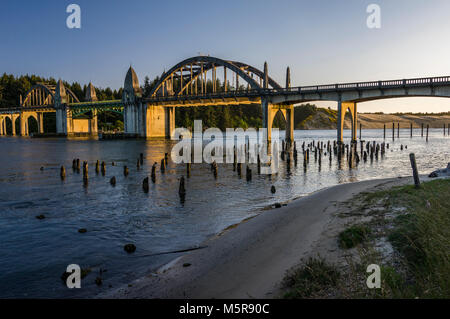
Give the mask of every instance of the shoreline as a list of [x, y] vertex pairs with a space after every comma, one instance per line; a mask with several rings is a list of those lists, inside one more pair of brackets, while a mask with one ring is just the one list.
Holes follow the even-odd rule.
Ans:
[[[230, 226], [200, 244], [206, 248], [184, 254], [163, 265], [153, 272], [128, 284], [93, 297], [101, 298], [276, 298], [280, 291], [280, 284], [287, 271], [299, 264], [301, 259], [311, 253], [313, 248], [324, 234], [332, 221], [340, 203], [344, 203], [357, 194], [382, 186], [393, 186], [413, 183], [412, 177], [400, 177], [368, 180], [359, 182], [340, 184], [322, 189], [305, 196], [287, 201], [287, 205], [280, 208], [262, 209], [257, 215]], [[420, 179], [427, 180], [425, 175]]]

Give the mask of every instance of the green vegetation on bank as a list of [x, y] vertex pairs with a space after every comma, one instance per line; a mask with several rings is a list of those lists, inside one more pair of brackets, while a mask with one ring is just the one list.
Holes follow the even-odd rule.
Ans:
[[411, 185], [373, 194], [374, 198], [385, 198], [389, 208], [403, 207], [407, 208], [407, 213], [397, 216], [394, 222], [394, 227], [388, 238], [394, 247], [402, 256], [408, 269], [412, 276], [409, 283], [404, 282], [405, 286], [409, 286], [402, 297], [412, 297], [409, 293], [422, 298], [450, 298], [450, 179], [440, 179], [422, 184], [420, 189], [416, 189]]
[[[371, 220], [363, 224], [357, 223], [341, 232], [335, 237], [342, 250], [337, 251], [338, 266], [323, 258], [312, 258], [302, 263], [298, 269], [288, 273], [284, 281], [284, 298], [450, 298], [450, 179], [439, 179], [423, 183], [418, 190], [412, 185], [403, 186], [369, 193], [363, 193], [352, 199], [352, 208], [344, 214], [354, 217], [356, 221], [363, 216], [372, 216]], [[365, 283], [369, 275], [366, 271], [369, 264], [378, 264], [381, 270], [381, 289], [369, 289]], [[386, 254], [386, 249], [390, 245], [395, 251]]]

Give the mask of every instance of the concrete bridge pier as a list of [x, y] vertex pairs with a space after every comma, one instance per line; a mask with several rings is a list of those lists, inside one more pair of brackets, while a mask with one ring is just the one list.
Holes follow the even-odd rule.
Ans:
[[338, 101], [338, 108], [337, 131], [337, 140], [339, 144], [343, 144], [343, 132], [345, 115], [348, 109], [351, 115], [351, 128], [352, 132], [351, 136], [352, 142], [356, 142], [357, 138], [357, 102], [348, 102]]
[[263, 123], [263, 127], [267, 129], [267, 135], [265, 138], [268, 143], [272, 142], [271, 141], [271, 133], [274, 119], [277, 113], [281, 112], [286, 123], [285, 138], [286, 142], [290, 144], [294, 141], [294, 105], [275, 104], [271, 104], [267, 99], [263, 98], [262, 101]]

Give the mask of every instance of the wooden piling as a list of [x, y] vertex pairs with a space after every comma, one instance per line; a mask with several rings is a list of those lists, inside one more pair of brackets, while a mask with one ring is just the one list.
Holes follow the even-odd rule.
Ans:
[[395, 124], [393, 121], [392, 126], [392, 140], [395, 140]]
[[138, 171], [140, 168], [140, 159], [137, 159], [137, 165], [136, 163], [137, 169]]
[[414, 153], [410, 153], [410, 159], [411, 165], [413, 172], [413, 176], [416, 189], [420, 187], [420, 181], [418, 172], [416, 162], [415, 155]]
[[426, 135], [426, 142], [428, 142], [429, 132], [429, 124], [427, 124]]
[[100, 172], [100, 164], [98, 159], [96, 162], [96, 165], [95, 170], [97, 174]]
[[143, 153], [140, 153], [140, 164], [143, 165], [144, 156]]
[[246, 167], [246, 178], [247, 182], [251, 181], [252, 179], [252, 172], [248, 165]]
[[184, 176], [181, 176], [180, 180], [179, 189], [179, 194], [182, 199], [184, 199], [185, 193], [186, 195], [185, 183]]
[[153, 183], [155, 183], [156, 179], [156, 168], [157, 164], [156, 162], [152, 165], [151, 178]]
[[103, 176], [105, 176], [106, 170], [106, 165], [104, 161], [103, 161], [101, 165], [101, 171]]
[[129, 170], [127, 166], [124, 166], [124, 168], [123, 172], [125, 177], [129, 175]]
[[422, 122], [421, 127], [421, 136], [423, 139], [424, 131], [424, 125]]
[[61, 166], [60, 172], [60, 176], [62, 180], [64, 180], [66, 176], [66, 171], [64, 166]]
[[400, 130], [400, 124], [398, 121], [397, 130], [397, 138], [399, 138]]
[[187, 177], [189, 178], [191, 174], [191, 163], [187, 163], [186, 165], [186, 169]]
[[413, 135], [413, 125], [414, 124], [410, 123], [410, 136], [412, 139]]
[[161, 161], [161, 165], [160, 169], [163, 174], [165, 171], [166, 166], [165, 163], [165, 159], [162, 159]]
[[383, 139], [386, 139], [386, 124], [384, 124], [383, 133]]
[[116, 185], [116, 179], [114, 175], [112, 178], [111, 176], [110, 183], [113, 187], [114, 186]]
[[146, 193], [150, 192], [149, 191], [149, 179], [147, 176], [145, 179], [144, 177], [143, 184], [143, 191]]

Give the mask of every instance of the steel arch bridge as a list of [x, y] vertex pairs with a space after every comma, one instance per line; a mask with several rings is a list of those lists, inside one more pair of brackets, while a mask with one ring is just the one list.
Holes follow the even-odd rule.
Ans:
[[[31, 87], [26, 94], [24, 99], [21, 102], [21, 107], [25, 108], [28, 107], [32, 107], [50, 105], [54, 105], [54, 100], [56, 85], [54, 85], [43, 83], [38, 83]], [[63, 88], [65, 89], [65, 93], [68, 97], [68, 103], [75, 103], [80, 102], [76, 95], [68, 88]]]
[[[217, 69], [223, 67], [223, 81], [224, 85], [223, 89], [224, 93], [228, 91], [228, 86], [227, 69], [235, 74], [235, 88], [239, 90], [239, 78], [242, 78], [247, 84], [247, 89], [259, 91], [264, 88], [264, 72], [250, 65], [240, 62], [223, 60], [218, 58], [206, 56], [197, 56], [182, 61], [174, 66], [162, 75], [161, 78], [150, 92], [149, 97], [164, 96], [172, 95], [179, 96], [185, 94], [195, 95], [199, 93], [206, 94], [207, 73], [211, 70], [212, 93], [218, 92], [218, 88], [216, 87]], [[281, 88], [281, 86], [269, 76], [267, 77], [268, 87]], [[178, 85], [178, 89], [175, 93], [175, 85], [176, 81]]]
[[352, 140], [356, 140], [357, 116], [357, 104], [371, 100], [407, 97], [450, 97], [450, 76], [352, 83], [331, 84], [297, 87], [291, 87], [289, 66], [286, 72], [286, 85], [282, 86], [269, 76], [267, 62], [262, 70], [245, 63], [206, 56], [197, 56], [183, 60], [164, 72], [147, 96], [142, 96], [142, 92], [136, 72], [130, 67], [125, 77], [122, 100], [98, 101], [95, 95], [95, 90], [91, 83], [83, 103], [78, 99], [73, 92], [64, 86], [61, 80], [55, 85], [38, 83], [29, 90], [20, 105], [0, 110], [0, 134], [5, 134], [5, 118], [16, 119], [20, 117], [21, 135], [27, 135], [26, 119], [30, 116], [38, 117], [44, 112], [56, 112], [57, 132], [63, 135], [70, 135], [77, 132], [77, 115], [91, 113], [92, 117], [89, 125], [89, 133], [96, 133], [97, 112], [108, 110], [124, 114], [125, 133], [131, 136], [142, 137], [171, 137], [175, 128], [175, 107], [217, 106], [230, 105], [249, 105], [254, 104], [262, 106], [263, 127], [267, 128], [267, 140], [271, 139], [270, 133], [273, 119], [277, 112], [281, 112], [286, 120], [286, 141], [293, 141], [293, 104], [315, 101], [334, 101], [338, 103], [337, 141], [342, 143], [342, 132], [345, 112], [349, 109], [352, 119]]

